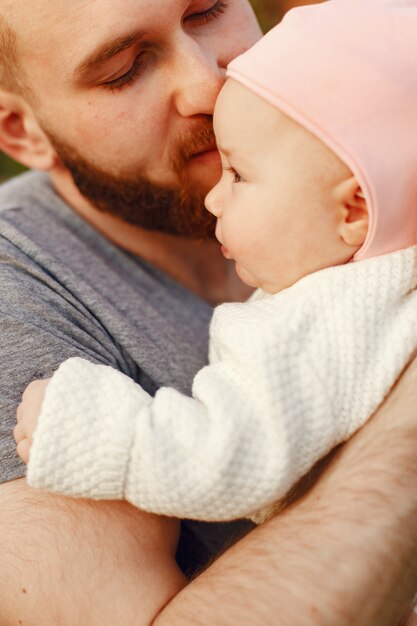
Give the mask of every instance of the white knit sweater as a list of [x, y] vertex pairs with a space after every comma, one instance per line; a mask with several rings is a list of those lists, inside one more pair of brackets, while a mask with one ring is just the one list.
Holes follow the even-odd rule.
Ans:
[[192, 399], [170, 388], [161, 388], [153, 399], [121, 372], [77, 358], [65, 362], [54, 375], [46, 393], [30, 457], [27, 480], [33, 486], [68, 495], [107, 499], [126, 499], [142, 509], [170, 516], [221, 521], [250, 515], [277, 500], [326, 453], [353, 434], [377, 408], [417, 348], [417, 246], [396, 253], [324, 270], [307, 277], [274, 297], [258, 293], [245, 304], [225, 304], [216, 309], [211, 326], [210, 363], [195, 376]]

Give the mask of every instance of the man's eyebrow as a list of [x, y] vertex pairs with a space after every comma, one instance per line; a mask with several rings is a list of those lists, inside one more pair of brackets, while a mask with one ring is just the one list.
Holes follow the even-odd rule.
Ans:
[[136, 31], [136, 32], [123, 36], [114, 38], [101, 44], [94, 50], [78, 65], [74, 71], [73, 78], [74, 82], [80, 82], [100, 67], [103, 63], [137, 43], [144, 39], [148, 34], [144, 31]]

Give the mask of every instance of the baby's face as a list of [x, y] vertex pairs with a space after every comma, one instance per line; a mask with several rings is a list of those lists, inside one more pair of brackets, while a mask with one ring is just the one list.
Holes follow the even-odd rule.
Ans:
[[225, 256], [235, 260], [237, 273], [245, 283], [273, 294], [291, 285], [304, 276], [325, 267], [347, 262], [356, 250], [342, 245], [339, 230], [342, 208], [334, 192], [338, 185], [352, 176], [349, 170], [330, 149], [302, 127], [262, 99], [235, 81], [229, 79], [221, 92], [215, 111], [214, 125], [223, 167], [222, 178], [207, 196], [206, 207], [218, 218], [216, 234]]

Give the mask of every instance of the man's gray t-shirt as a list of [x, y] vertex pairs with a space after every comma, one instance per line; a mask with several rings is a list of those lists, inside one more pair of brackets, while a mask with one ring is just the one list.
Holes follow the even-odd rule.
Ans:
[[208, 326], [212, 312], [211, 307], [151, 265], [117, 247], [91, 227], [58, 196], [46, 175], [31, 172], [0, 186], [0, 313], [1, 317], [0, 436], [0, 483], [24, 476], [25, 468], [17, 458], [12, 434], [17, 406], [25, 388], [34, 378], [49, 377], [62, 361], [72, 356], [81, 356], [91, 361], [112, 366], [129, 376], [151, 393], [164, 384], [189, 393], [193, 376], [207, 362]]

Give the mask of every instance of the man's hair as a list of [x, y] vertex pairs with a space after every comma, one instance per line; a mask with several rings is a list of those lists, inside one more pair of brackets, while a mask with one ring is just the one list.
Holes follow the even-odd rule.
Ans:
[[12, 91], [22, 92], [22, 88], [21, 75], [18, 58], [18, 42], [16, 33], [10, 25], [5, 16], [0, 13], [0, 87]]

